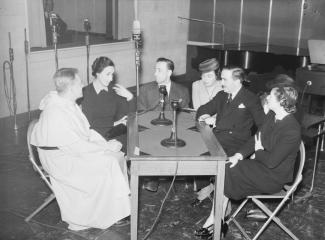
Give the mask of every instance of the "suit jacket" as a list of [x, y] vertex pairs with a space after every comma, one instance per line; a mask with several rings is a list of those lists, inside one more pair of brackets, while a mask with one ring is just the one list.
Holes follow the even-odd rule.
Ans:
[[256, 95], [245, 88], [243, 86], [234, 98], [230, 103], [227, 103], [228, 98], [228, 94], [223, 91], [221, 91], [209, 102], [198, 109], [197, 114], [197, 118], [204, 114], [208, 114], [212, 116], [217, 113], [216, 122], [216, 126], [213, 131], [219, 141], [227, 154], [230, 156], [237, 152], [242, 145], [252, 136], [252, 130], [253, 126], [260, 127], [264, 121], [265, 115], [259, 99]]
[[[138, 104], [138, 110], [147, 110], [149, 109], [156, 110], [160, 109], [159, 101], [160, 99], [159, 88], [157, 82], [152, 82], [141, 86], [141, 87], [139, 91]], [[188, 107], [189, 105], [190, 98], [189, 97], [189, 92], [187, 88], [183, 86], [172, 81], [171, 84], [170, 91], [169, 95], [165, 97], [165, 110], [171, 110], [170, 101], [174, 99], [182, 99], [182, 102], [180, 103], [180, 107]]]

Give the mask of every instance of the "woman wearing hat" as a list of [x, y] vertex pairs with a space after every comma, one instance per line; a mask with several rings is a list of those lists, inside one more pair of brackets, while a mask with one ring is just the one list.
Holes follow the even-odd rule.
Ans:
[[199, 64], [199, 69], [201, 73], [201, 80], [198, 80], [192, 83], [192, 96], [193, 108], [196, 109], [210, 101], [221, 89], [222, 91], [222, 87], [220, 79], [218, 79], [217, 74], [219, 71], [219, 62], [214, 58], [206, 60]]

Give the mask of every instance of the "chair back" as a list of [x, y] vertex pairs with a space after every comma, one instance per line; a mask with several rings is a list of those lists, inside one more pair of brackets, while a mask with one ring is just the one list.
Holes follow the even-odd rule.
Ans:
[[291, 185], [286, 185], [285, 188], [286, 189], [291, 192], [290, 193], [290, 194], [295, 191], [297, 187], [302, 180], [303, 176], [302, 177], [302, 172], [304, 167], [305, 161], [305, 147], [303, 141], [301, 141], [299, 149], [299, 157], [298, 162], [299, 160], [298, 169], [294, 178], [294, 180]]
[[43, 166], [37, 164], [36, 159], [37, 159], [34, 150], [35, 152], [35, 145], [34, 147], [31, 143], [31, 137], [33, 130], [35, 126], [38, 121], [37, 119], [33, 119], [29, 124], [27, 132], [27, 143], [29, 154], [29, 159], [31, 162], [35, 171], [37, 171], [40, 175], [41, 177], [52, 191], [53, 191], [52, 186], [49, 180], [49, 177], [45, 170], [41, 167]]

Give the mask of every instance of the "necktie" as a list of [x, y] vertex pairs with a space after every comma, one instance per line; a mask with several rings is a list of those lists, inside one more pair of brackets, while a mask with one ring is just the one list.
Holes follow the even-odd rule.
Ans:
[[232, 99], [232, 94], [228, 94], [227, 103], [227, 104], [231, 103]]

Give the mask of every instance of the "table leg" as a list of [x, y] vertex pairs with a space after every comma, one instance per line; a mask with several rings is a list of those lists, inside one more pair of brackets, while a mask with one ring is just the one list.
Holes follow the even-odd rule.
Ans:
[[214, 240], [219, 240], [221, 235], [221, 220], [223, 217], [223, 210], [224, 190], [224, 186], [225, 166], [225, 162], [223, 161], [218, 161], [217, 170], [217, 174], [215, 184], [215, 194], [214, 199], [215, 203], [214, 216], [215, 221], [214, 222]]
[[138, 219], [138, 192], [139, 176], [134, 174], [133, 175], [131, 170], [131, 240], [137, 240]]

